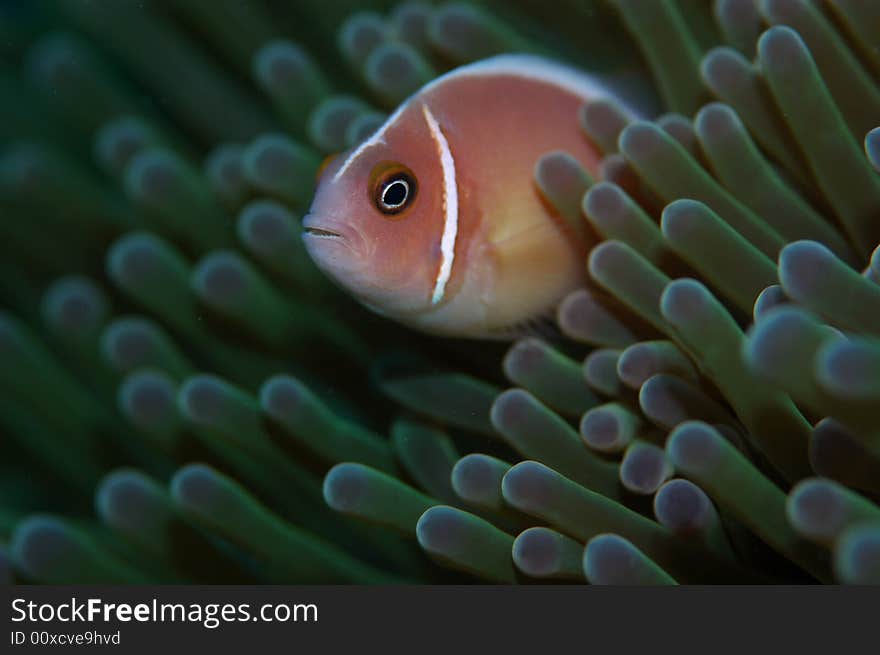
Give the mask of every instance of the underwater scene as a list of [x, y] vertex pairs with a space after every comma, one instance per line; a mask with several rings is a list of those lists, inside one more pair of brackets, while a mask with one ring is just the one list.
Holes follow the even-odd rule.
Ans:
[[141, 584], [880, 584], [880, 2], [855, 0], [502, 0], [434, 3], [378, 0], [7, 0], [0, 2], [0, 583]]

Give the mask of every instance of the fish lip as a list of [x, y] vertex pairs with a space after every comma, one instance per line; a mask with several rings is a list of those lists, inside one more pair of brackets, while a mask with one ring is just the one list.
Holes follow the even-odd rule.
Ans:
[[331, 221], [322, 220], [314, 214], [308, 214], [304, 217], [302, 225], [304, 236], [316, 239], [329, 240], [339, 240], [346, 241], [347, 239], [341, 228], [336, 226]]
[[343, 235], [341, 234], [325, 228], [313, 227], [308, 227], [309, 226], [303, 228], [306, 236], [323, 239], [344, 239]]

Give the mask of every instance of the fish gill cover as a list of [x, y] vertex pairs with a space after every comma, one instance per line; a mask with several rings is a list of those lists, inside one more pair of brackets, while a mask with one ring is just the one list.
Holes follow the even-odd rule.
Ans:
[[[0, 6], [0, 303], [0, 580], [46, 583], [213, 582], [569, 582], [659, 584], [730, 582], [880, 583], [880, 167], [880, 3], [851, 0], [633, 0], [467, 3], [160, 1], [21, 0]], [[531, 52], [564, 60], [600, 76], [643, 112], [632, 121], [612, 100], [589, 102], [579, 116], [583, 133], [604, 155], [597, 180], [560, 152], [536, 161], [536, 185], [555, 211], [599, 236], [586, 262], [591, 285], [568, 296], [555, 315], [559, 336], [523, 338], [512, 345], [427, 337], [375, 316], [329, 284], [309, 261], [299, 235], [321, 160], [366, 138], [404, 98], [447, 69], [502, 52]]]

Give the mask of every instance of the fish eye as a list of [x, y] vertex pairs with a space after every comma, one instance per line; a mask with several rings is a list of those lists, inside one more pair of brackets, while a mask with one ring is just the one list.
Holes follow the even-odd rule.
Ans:
[[409, 183], [405, 177], [401, 176], [392, 180], [383, 187], [380, 200], [384, 209], [395, 210], [403, 205], [407, 200], [409, 193]]
[[388, 217], [397, 217], [412, 204], [416, 194], [417, 188], [415, 177], [409, 169], [400, 165], [381, 165], [374, 176], [375, 181], [373, 185], [373, 201], [378, 210]]

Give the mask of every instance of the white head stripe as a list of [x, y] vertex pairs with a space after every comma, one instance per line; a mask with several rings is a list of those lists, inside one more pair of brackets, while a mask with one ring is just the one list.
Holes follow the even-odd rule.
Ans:
[[432, 305], [440, 302], [444, 295], [446, 285], [451, 276], [454, 259], [454, 252], [458, 226], [458, 197], [455, 164], [453, 156], [448, 143], [438, 123], [426, 104], [422, 108], [424, 116], [438, 150], [443, 176], [442, 202], [444, 217], [444, 223], [441, 241], [441, 262], [435, 282], [432, 297]]

